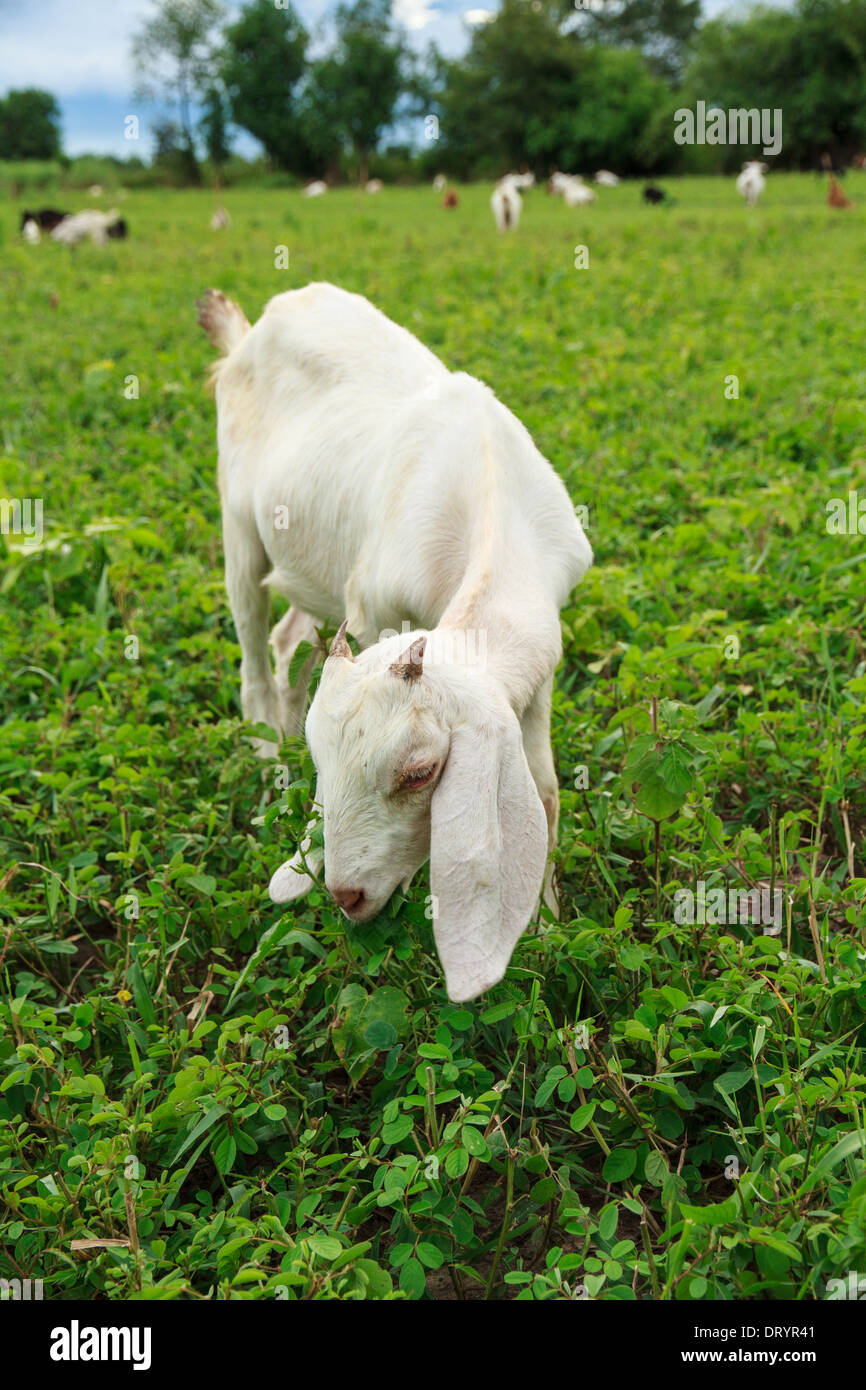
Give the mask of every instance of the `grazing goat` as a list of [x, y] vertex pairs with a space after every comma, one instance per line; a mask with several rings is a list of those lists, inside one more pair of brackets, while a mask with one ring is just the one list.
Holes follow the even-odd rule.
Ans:
[[118, 238], [126, 237], [128, 228], [125, 220], [119, 217], [116, 209], [106, 213], [94, 210], [83, 211], [65, 218], [53, 228], [50, 234], [53, 239], [70, 246], [75, 246], [81, 242], [88, 239], [97, 245], [104, 245], [109, 237]]
[[845, 194], [834, 175], [830, 174], [827, 201], [829, 207], [839, 209], [851, 208], [852, 204]]
[[607, 170], [598, 170], [595, 175], [595, 182], [601, 186], [608, 187], [615, 187], [619, 185], [621, 179], [614, 173]]
[[50, 231], [66, 218], [70, 216], [69, 213], [50, 208], [44, 208], [35, 212], [27, 210], [23, 211], [21, 215], [20, 229], [23, 233], [26, 223], [31, 222], [36, 224], [38, 228], [44, 231]]
[[659, 187], [648, 185], [643, 190], [643, 199], [647, 204], [654, 205], [660, 204], [668, 199], [665, 191]]
[[570, 180], [563, 190], [562, 195], [564, 203], [570, 207], [588, 204], [596, 201], [596, 193], [584, 183], [581, 179], [576, 177]]
[[307, 198], [321, 196], [328, 191], [328, 184], [322, 180], [314, 180], [307, 184], [303, 190], [303, 196]]
[[755, 206], [766, 185], [764, 175], [769, 167], [761, 161], [746, 161], [736, 181], [736, 189], [743, 197], [748, 207]]
[[210, 221], [210, 228], [215, 231], [231, 228], [231, 218], [228, 212], [223, 206], [219, 206], [215, 210]]
[[[296, 733], [301, 725], [313, 653], [292, 687], [287, 672], [300, 641], [316, 642], [316, 622], [341, 621], [306, 720], [307, 739], [317, 771], [316, 799], [324, 815], [324, 852], [311, 848], [309, 836], [270, 880], [271, 899], [285, 903], [306, 894], [323, 865], [325, 885], [348, 918], [366, 922], [430, 859], [434, 936], [452, 1001], [469, 1000], [498, 982], [536, 907], [557, 825], [558, 786], [549, 737], [553, 675], [561, 654], [560, 609], [592, 561], [592, 553], [564, 486], [513, 414], [479, 380], [449, 371], [429, 350], [360, 297], [325, 283], [273, 297], [253, 328], [238, 307], [213, 289], [199, 302], [199, 320], [224, 358], [215, 366], [219, 464], [227, 590], [241, 649], [241, 704], [245, 719]], [[277, 679], [268, 655], [269, 585], [293, 604], [272, 632]], [[362, 650], [354, 657], [345, 637], [348, 627]]]
[[365, 190], [368, 194], [376, 194], [382, 191], [384, 187], [383, 181], [377, 178], [373, 178], [366, 181]]
[[37, 245], [41, 240], [41, 233], [38, 225], [33, 219], [29, 219], [24, 222], [21, 233], [25, 241], [32, 245]]
[[503, 177], [497, 185], [491, 197], [491, 206], [497, 227], [500, 232], [518, 228], [522, 204], [519, 190], [531, 187], [535, 181], [533, 173], [516, 174], [510, 173]]
[[455, 190], [451, 189], [446, 191], [442, 201], [442, 207], [446, 209], [452, 209], [459, 206], [459, 197]]
[[447, 178], [445, 174], [440, 172], [434, 177], [432, 185], [433, 191], [437, 193], [441, 193], [445, 191], [447, 184]]

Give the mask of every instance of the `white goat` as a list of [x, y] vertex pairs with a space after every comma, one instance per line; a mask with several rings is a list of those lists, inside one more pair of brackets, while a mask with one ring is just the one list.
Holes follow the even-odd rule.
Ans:
[[576, 177], [571, 179], [562, 191], [563, 200], [567, 206], [572, 207], [591, 203], [596, 201], [596, 194], [590, 187], [583, 183], [582, 179]]
[[619, 185], [620, 179], [616, 174], [608, 170], [597, 170], [595, 177], [595, 181], [598, 185], [606, 187], [615, 187]]
[[328, 186], [326, 182], [322, 180], [314, 180], [307, 184], [303, 190], [303, 196], [307, 198], [321, 196], [328, 191]]
[[767, 164], [760, 161], [746, 161], [736, 181], [736, 189], [745, 200], [747, 206], [754, 207], [766, 187], [766, 181], [763, 176], [768, 170]]
[[440, 172], [434, 178], [432, 185], [433, 191], [437, 193], [444, 192], [447, 185], [447, 178], [445, 174]]
[[[200, 322], [225, 357], [215, 368], [220, 478], [227, 590], [241, 648], [241, 703], [245, 718], [296, 733], [301, 726], [312, 655], [293, 688], [288, 681], [289, 664], [300, 640], [316, 641], [314, 622], [342, 621], [306, 720], [307, 739], [318, 772], [316, 799], [324, 814], [324, 856], [308, 840], [271, 878], [270, 897], [284, 903], [306, 894], [324, 863], [325, 886], [351, 920], [368, 921], [430, 857], [435, 939], [451, 1000], [471, 999], [503, 978], [512, 950], [535, 910], [557, 825], [558, 787], [549, 738], [553, 674], [562, 652], [558, 611], [593, 559], [564, 486], [516, 418], [477, 379], [449, 371], [425, 347], [359, 296], [322, 283], [273, 297], [252, 329], [238, 307], [213, 289], [198, 305]], [[286, 594], [293, 604], [271, 634], [276, 657], [275, 680], [268, 653], [269, 585]], [[347, 626], [363, 650], [354, 658], [345, 637]]]
[[222, 206], [218, 206], [214, 211], [210, 221], [210, 226], [211, 230], [224, 230], [231, 227], [231, 218], [226, 208]]
[[384, 187], [383, 181], [377, 178], [373, 178], [366, 181], [365, 190], [368, 194], [376, 194], [382, 191]]
[[500, 180], [491, 197], [491, 206], [497, 227], [500, 232], [518, 228], [522, 204], [520, 190], [534, 186], [534, 176], [531, 172], [523, 174], [509, 173]]
[[118, 209], [114, 209], [107, 213], [95, 210], [85, 210], [64, 218], [49, 234], [54, 240], [70, 246], [74, 246], [87, 239], [98, 245], [105, 245], [109, 237], [109, 227], [118, 220]]

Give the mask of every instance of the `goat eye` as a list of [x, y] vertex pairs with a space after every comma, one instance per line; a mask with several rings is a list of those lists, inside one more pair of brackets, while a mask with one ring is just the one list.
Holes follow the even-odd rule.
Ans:
[[405, 770], [400, 780], [400, 789], [417, 789], [432, 781], [436, 771], [436, 764]]

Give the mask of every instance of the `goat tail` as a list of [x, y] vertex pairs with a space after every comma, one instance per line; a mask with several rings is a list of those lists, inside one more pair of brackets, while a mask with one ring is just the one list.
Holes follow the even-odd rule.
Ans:
[[227, 356], [242, 340], [251, 327], [239, 306], [216, 289], [209, 289], [196, 303], [198, 321], [207, 334], [213, 346]]

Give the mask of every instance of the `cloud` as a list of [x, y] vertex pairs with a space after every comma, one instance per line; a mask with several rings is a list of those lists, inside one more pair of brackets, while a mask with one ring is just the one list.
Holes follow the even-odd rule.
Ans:
[[463, 18], [471, 25], [478, 25], [489, 22], [494, 16], [494, 12], [486, 9], [478, 8], [468, 10], [463, 12]]
[[65, 0], [40, 0], [40, 4], [0, 10], [0, 91], [12, 87], [37, 86], [62, 97], [95, 91], [127, 97], [134, 83], [129, 54], [132, 35], [153, 8], [150, 0], [77, 0], [71, 5]]
[[394, 0], [393, 7], [393, 12], [396, 19], [409, 30], [419, 30], [424, 28], [439, 17], [437, 13], [437, 7], [426, 0]]

